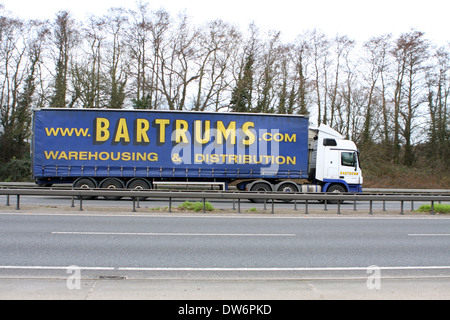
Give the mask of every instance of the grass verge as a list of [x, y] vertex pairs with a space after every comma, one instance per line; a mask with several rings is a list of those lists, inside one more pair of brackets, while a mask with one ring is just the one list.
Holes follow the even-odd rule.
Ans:
[[[184, 203], [178, 206], [178, 209], [181, 210], [195, 211], [196, 212], [203, 211], [203, 202], [195, 202], [185, 201]], [[212, 206], [210, 202], [206, 201], [205, 204], [205, 210], [208, 211], [214, 211], [214, 207]]]
[[[446, 214], [450, 214], [450, 205], [446, 204], [435, 204], [434, 207], [434, 211], [435, 213]], [[427, 213], [431, 213], [431, 205], [423, 205], [416, 211]]]

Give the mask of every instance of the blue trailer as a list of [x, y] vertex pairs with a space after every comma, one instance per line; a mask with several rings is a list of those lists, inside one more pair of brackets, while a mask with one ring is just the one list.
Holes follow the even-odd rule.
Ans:
[[[33, 112], [32, 166], [33, 176], [38, 185], [51, 185], [59, 183], [72, 183], [74, 188], [110, 188], [151, 189], [160, 182], [186, 183], [191, 182], [222, 182], [227, 190], [229, 183], [239, 181], [238, 188], [242, 190], [266, 191], [302, 191], [300, 179], [324, 186], [327, 181], [318, 181], [312, 173], [319, 172], [317, 168], [318, 148], [312, 148], [323, 130], [310, 131], [308, 117], [293, 115], [167, 111], [45, 108]], [[345, 179], [341, 179], [346, 187]]]

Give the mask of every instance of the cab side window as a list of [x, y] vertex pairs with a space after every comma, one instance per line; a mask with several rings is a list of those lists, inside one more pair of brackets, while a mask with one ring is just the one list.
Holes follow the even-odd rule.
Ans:
[[342, 152], [341, 155], [341, 165], [344, 166], [355, 167], [355, 166], [357, 163], [357, 158], [355, 153], [353, 152]]

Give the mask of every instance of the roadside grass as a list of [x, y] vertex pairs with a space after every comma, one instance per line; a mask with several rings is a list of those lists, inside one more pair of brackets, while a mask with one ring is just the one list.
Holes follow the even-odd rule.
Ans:
[[[446, 214], [450, 214], [450, 205], [446, 204], [434, 204], [434, 211], [435, 213]], [[423, 205], [417, 210], [418, 212], [431, 213], [431, 205], [426, 204], [428, 205]]]
[[[196, 212], [203, 211], [203, 202], [195, 202], [185, 201], [184, 203], [178, 206], [178, 209], [181, 210], [195, 211]], [[215, 210], [213, 206], [212, 206], [210, 202], [206, 201], [205, 204], [205, 210], [208, 211], [213, 211]]]

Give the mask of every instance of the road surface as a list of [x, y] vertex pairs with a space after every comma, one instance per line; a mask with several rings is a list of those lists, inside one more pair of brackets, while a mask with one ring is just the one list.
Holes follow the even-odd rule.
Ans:
[[294, 215], [288, 214], [192, 214], [142, 213], [90, 211], [86, 212], [66, 211], [54, 208], [16, 212], [10, 208], [0, 207], [0, 298], [87, 299], [117, 298], [174, 299], [367, 299], [449, 299], [450, 293], [450, 218], [443, 216], [367, 216]]

